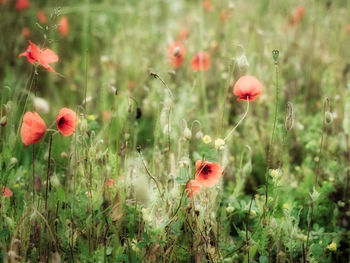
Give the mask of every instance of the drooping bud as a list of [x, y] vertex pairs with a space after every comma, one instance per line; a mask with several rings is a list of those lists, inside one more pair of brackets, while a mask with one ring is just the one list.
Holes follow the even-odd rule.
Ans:
[[37, 113], [45, 114], [49, 112], [50, 111], [50, 107], [48, 102], [44, 99], [39, 97], [35, 97], [33, 102], [35, 111], [39, 112]]
[[249, 67], [249, 63], [245, 54], [241, 55], [241, 56], [237, 58], [237, 64], [240, 70], [244, 70], [248, 68]]
[[330, 125], [333, 121], [333, 114], [331, 112], [327, 111], [325, 113], [325, 123], [326, 125]]
[[183, 133], [185, 138], [188, 140], [190, 140], [192, 138], [192, 134], [191, 130], [187, 127], [184, 129], [184, 133]]
[[279, 51], [277, 50], [273, 50], [272, 53], [273, 58], [276, 65], [278, 63], [279, 53]]
[[1, 127], [2, 125], [3, 127], [7, 125], [8, 120], [7, 116], [3, 116], [0, 120]]
[[289, 131], [293, 128], [294, 122], [294, 115], [293, 106], [291, 102], [287, 102], [287, 112], [285, 120], [285, 127], [287, 131]]
[[204, 136], [202, 131], [198, 131], [196, 134], [196, 139], [198, 139], [199, 140], [203, 138], [203, 136]]

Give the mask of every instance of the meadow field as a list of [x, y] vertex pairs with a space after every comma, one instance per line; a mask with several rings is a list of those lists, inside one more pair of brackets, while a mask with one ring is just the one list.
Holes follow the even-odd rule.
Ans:
[[0, 262], [63, 262], [184, 262], [303, 263], [350, 262], [350, 1], [346, 0], [87, 0], [0, 0], [0, 174]]

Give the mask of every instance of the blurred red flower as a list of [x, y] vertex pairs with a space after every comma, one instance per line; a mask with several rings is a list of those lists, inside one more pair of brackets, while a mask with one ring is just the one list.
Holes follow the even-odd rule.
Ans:
[[114, 185], [115, 180], [111, 178], [107, 179], [107, 184], [110, 188], [111, 187]]
[[66, 108], [62, 108], [59, 112], [59, 113], [56, 119], [56, 124], [59, 131], [63, 136], [70, 136], [75, 130], [76, 123], [78, 119], [76, 114], [73, 110]]
[[193, 58], [192, 58], [191, 62], [191, 66], [193, 70], [200, 71], [206, 71], [209, 69], [210, 65], [210, 59], [209, 55], [205, 52], [197, 52]]
[[38, 61], [38, 63], [49, 71], [55, 73], [54, 69], [51, 68], [50, 63], [54, 63], [58, 61], [58, 57], [52, 50], [48, 49], [41, 50], [33, 43], [29, 40], [29, 45], [26, 50], [26, 51], [22, 53], [17, 57], [20, 57], [25, 56], [30, 63], [33, 64]]
[[186, 189], [185, 189], [189, 197], [192, 198], [198, 195], [201, 191], [201, 185], [198, 180], [189, 180], [191, 181], [187, 184]]
[[58, 29], [61, 35], [63, 36], [67, 36], [69, 32], [69, 24], [67, 16], [62, 16], [58, 23]]
[[30, 7], [31, 3], [30, 4], [29, 0], [17, 0], [16, 5], [16, 9], [19, 11], [21, 11]]
[[28, 27], [24, 27], [22, 30], [22, 34], [21, 32], [22, 37], [26, 38], [29, 37], [30, 33], [30, 29]]
[[46, 24], [47, 22], [47, 18], [45, 12], [43, 10], [39, 10], [38, 12], [37, 10], [37, 17], [40, 23], [42, 24]]
[[169, 47], [169, 64], [176, 68], [180, 67], [183, 62], [184, 58], [184, 56], [186, 53], [186, 49], [182, 43], [178, 42], [173, 42]]
[[35, 112], [34, 113], [30, 112], [26, 112], [23, 117], [23, 120], [21, 130], [21, 139], [23, 143], [27, 146], [39, 142], [44, 135], [46, 131], [46, 125], [43, 119]]
[[190, 32], [188, 28], [185, 28], [181, 29], [181, 30], [178, 35], [178, 38], [177, 38], [179, 42], [182, 42], [187, 39], [188, 36]]
[[253, 101], [259, 96], [262, 94], [262, 85], [258, 79], [252, 76], [247, 75], [245, 76], [240, 77], [234, 86], [233, 91], [234, 95], [238, 96], [237, 100]]
[[203, 186], [208, 187], [212, 187], [216, 185], [219, 181], [221, 176], [223, 173], [224, 169], [217, 163], [213, 163], [205, 161], [203, 162], [199, 159], [196, 163], [196, 170], [195, 179]]
[[300, 22], [303, 17], [305, 13], [305, 9], [302, 5], [298, 5], [292, 12], [291, 16], [289, 21], [291, 25], [294, 25]]
[[203, 1], [203, 8], [208, 12], [209, 12], [213, 11], [214, 7], [212, 3], [210, 2], [212, 1], [207, 0], [205, 1]]
[[8, 188], [4, 186], [2, 188], [2, 196], [8, 197], [12, 197], [13, 196], [13, 192]]

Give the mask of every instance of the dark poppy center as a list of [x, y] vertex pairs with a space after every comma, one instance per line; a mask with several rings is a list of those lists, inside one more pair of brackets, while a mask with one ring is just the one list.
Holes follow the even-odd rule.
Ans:
[[58, 123], [58, 126], [60, 126], [64, 124], [65, 123], [65, 119], [63, 118], [61, 118]]
[[205, 165], [202, 170], [203, 175], [206, 177], [212, 172], [212, 171], [209, 165]]

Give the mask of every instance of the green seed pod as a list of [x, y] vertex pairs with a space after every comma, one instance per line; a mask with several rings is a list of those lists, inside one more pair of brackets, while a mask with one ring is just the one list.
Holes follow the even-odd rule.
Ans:
[[279, 55], [279, 51], [277, 50], [273, 50], [272, 53], [273, 58], [275, 63], [277, 64], [278, 62]]
[[331, 112], [327, 111], [325, 113], [325, 123], [326, 125], [330, 125], [333, 121], [333, 114]]

